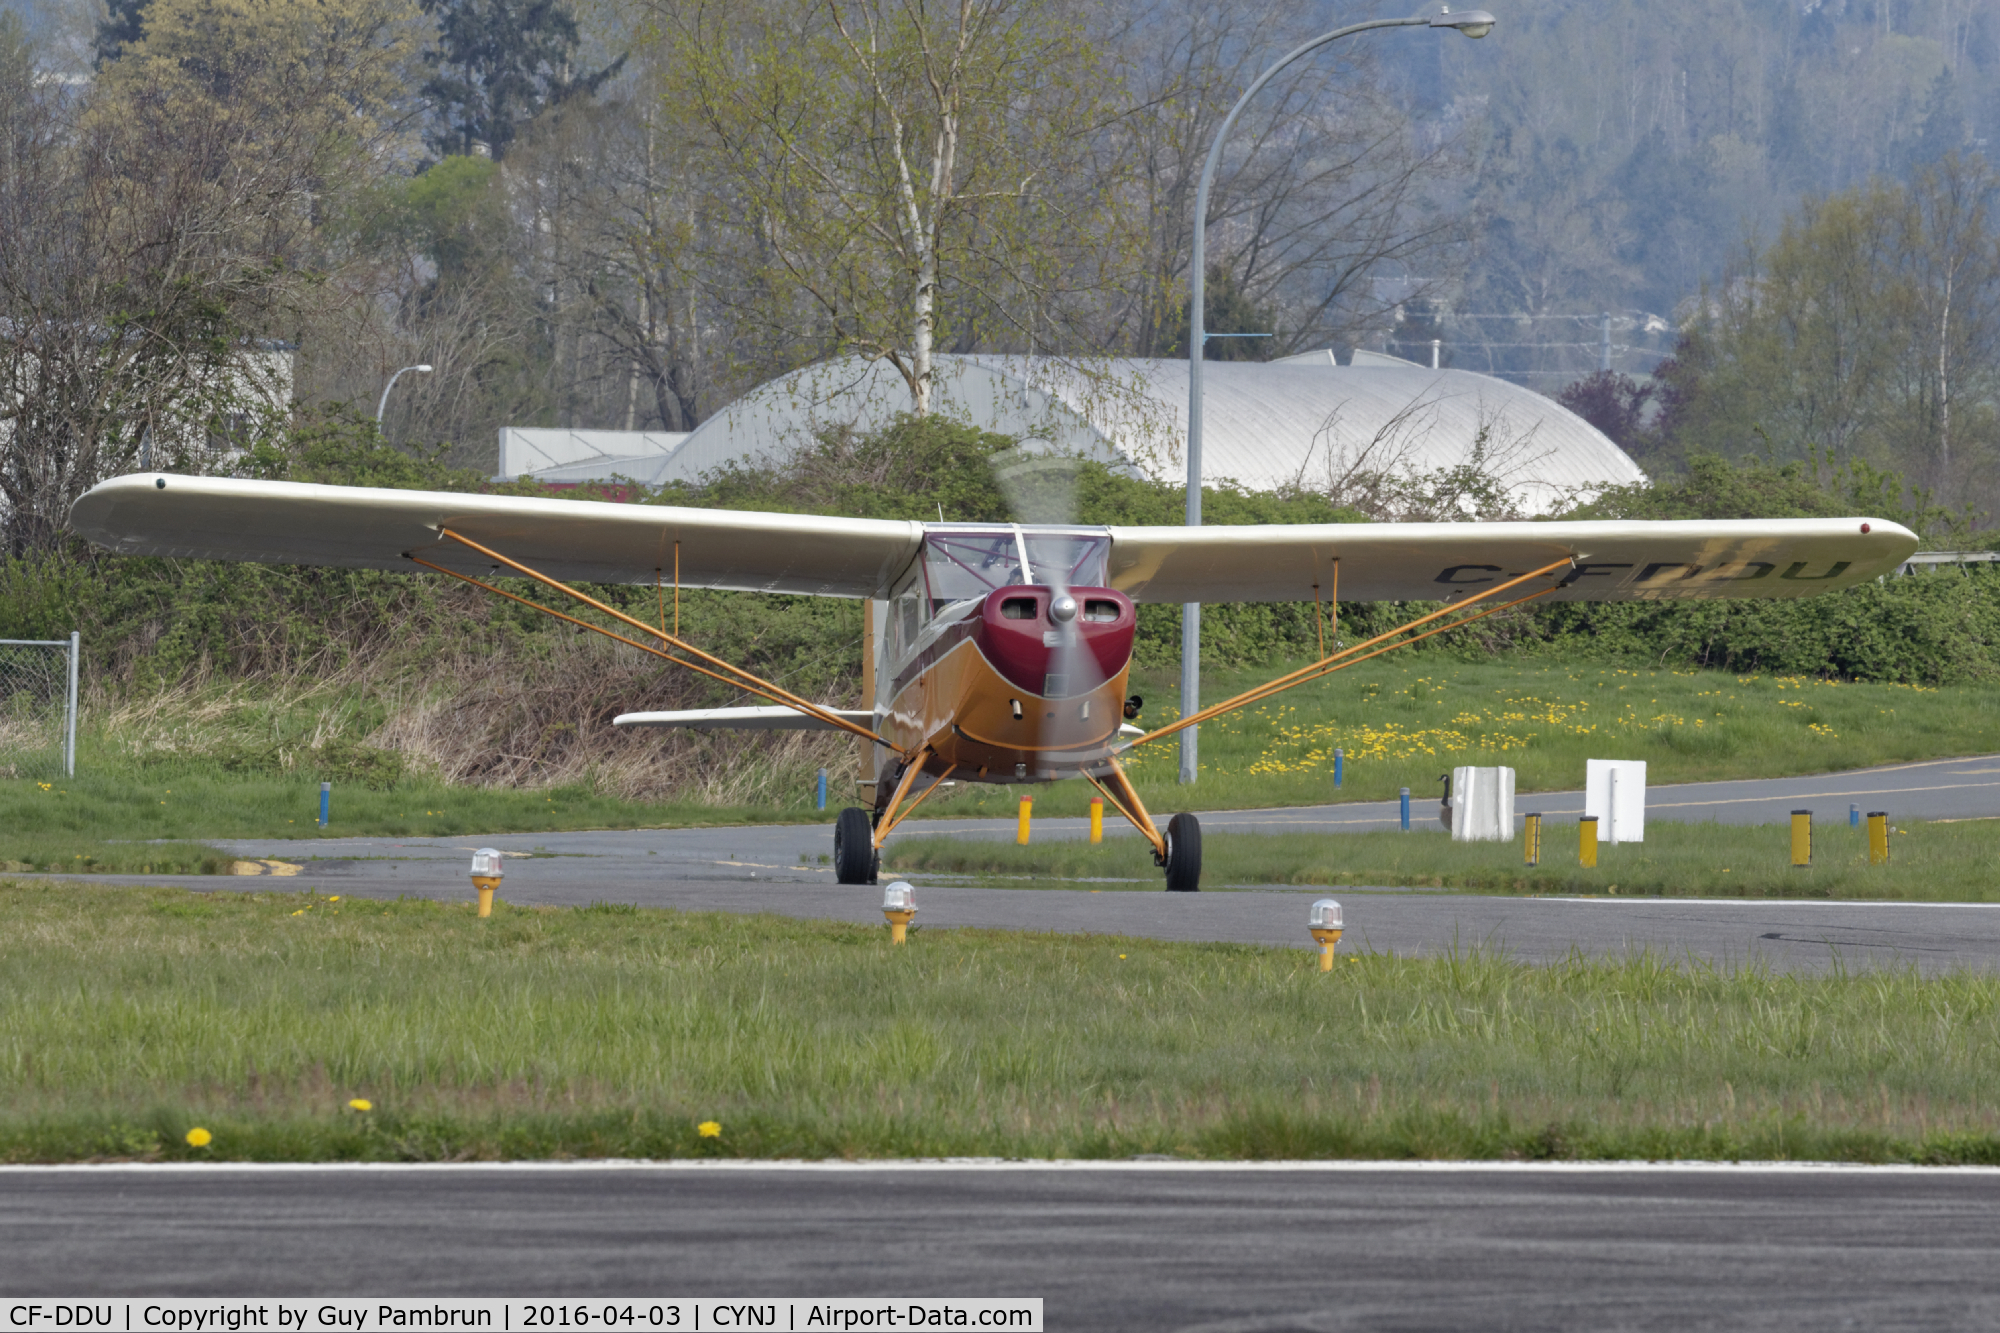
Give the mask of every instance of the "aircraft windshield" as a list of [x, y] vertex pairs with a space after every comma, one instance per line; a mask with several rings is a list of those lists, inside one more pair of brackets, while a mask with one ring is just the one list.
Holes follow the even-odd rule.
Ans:
[[[984, 531], [929, 532], [926, 537], [925, 566], [933, 612], [955, 601], [982, 598], [996, 588], [1032, 583], [1072, 586], [1105, 586], [1109, 540], [1103, 534], [1022, 530], [996, 529]], [[1020, 560], [1024, 546], [1030, 569], [1024, 573]]]

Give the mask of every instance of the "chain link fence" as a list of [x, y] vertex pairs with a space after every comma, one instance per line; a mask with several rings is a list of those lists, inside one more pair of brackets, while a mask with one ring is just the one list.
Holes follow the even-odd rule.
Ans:
[[45, 641], [0, 640], [0, 778], [43, 779], [74, 776], [79, 639], [74, 632], [68, 639]]

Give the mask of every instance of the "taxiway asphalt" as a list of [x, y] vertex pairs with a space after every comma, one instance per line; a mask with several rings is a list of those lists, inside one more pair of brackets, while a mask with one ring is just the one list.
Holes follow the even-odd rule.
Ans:
[[[2000, 905], [1703, 899], [1523, 898], [1391, 889], [1240, 889], [1191, 895], [1164, 895], [1151, 885], [968, 887], [919, 880], [920, 929], [979, 927], [1310, 947], [1303, 925], [1309, 900], [1332, 892], [1346, 906], [1347, 947], [1427, 954], [1474, 946], [1497, 948], [1528, 961], [1549, 962], [1577, 951], [1598, 957], [1642, 950], [1725, 965], [1757, 962], [1783, 970], [1818, 971], [1837, 966], [1914, 965], [1928, 972], [1964, 967], [2000, 970]], [[469, 897], [467, 866], [473, 849], [489, 845], [507, 853], [503, 899], [523, 904], [582, 905], [601, 901], [879, 923], [879, 889], [839, 885], [819, 858], [830, 846], [827, 824], [416, 838], [331, 838], [223, 842], [234, 854], [302, 867], [292, 877], [88, 877], [91, 882], [164, 883], [202, 890], [311, 890], [365, 897], [415, 896], [455, 901]], [[1752, 820], [1812, 803], [1843, 819], [1849, 802], [1914, 818], [2000, 818], [2000, 755], [1801, 778], [1654, 788], [1649, 794], [1649, 817]], [[1337, 832], [1379, 825], [1394, 806], [1340, 806], [1203, 814], [1204, 830]], [[1013, 820], [942, 820], [906, 824], [908, 835], [1013, 836]], [[1046, 820], [1036, 824], [1036, 837], [1083, 836], [1084, 820]], [[1574, 792], [1516, 802], [1560, 816]]]
[[0, 1294], [35, 1296], [1041, 1296], [1047, 1329], [1119, 1333], [1314, 1333], [1350, 1329], [1967, 1329], [2000, 1325], [2000, 1172], [1848, 1168], [1429, 1166], [1309, 1163], [1206, 1167], [1131, 1163], [1088, 1166], [818, 1165], [3, 1169], [0, 1180]]

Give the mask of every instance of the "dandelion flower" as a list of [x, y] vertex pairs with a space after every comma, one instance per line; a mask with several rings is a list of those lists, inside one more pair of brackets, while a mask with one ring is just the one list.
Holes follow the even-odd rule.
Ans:
[[369, 1112], [373, 1109], [371, 1100], [363, 1098], [354, 1098], [349, 1101], [348, 1105], [350, 1109], [359, 1112]]
[[194, 1127], [186, 1134], [185, 1140], [190, 1146], [199, 1148], [208, 1146], [212, 1141], [213, 1135], [204, 1127]]
[[719, 1122], [711, 1120], [702, 1122], [697, 1126], [698, 1135], [703, 1138], [719, 1138], [722, 1134], [722, 1127]]
[[333, 895], [326, 900], [329, 902], [336, 902], [340, 901], [340, 895]]

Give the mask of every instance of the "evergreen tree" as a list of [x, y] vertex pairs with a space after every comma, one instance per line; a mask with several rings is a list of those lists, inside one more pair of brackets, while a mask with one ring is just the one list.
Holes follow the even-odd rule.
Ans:
[[135, 45], [142, 39], [144, 16], [147, 0], [108, 0], [105, 17], [98, 23], [95, 43], [97, 62], [100, 66], [116, 58], [129, 46]]
[[522, 125], [546, 109], [574, 97], [593, 95], [624, 63], [623, 55], [602, 70], [578, 76], [571, 71], [581, 38], [574, 16], [556, 0], [426, 0], [425, 9], [439, 19], [439, 43], [426, 58], [434, 73], [421, 89], [437, 110], [439, 121], [428, 142], [440, 156], [474, 154], [482, 144], [495, 158], [502, 157]]

